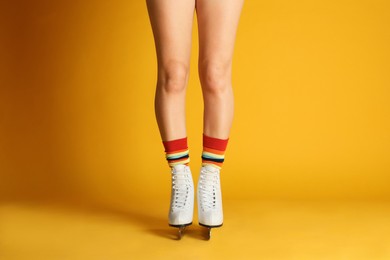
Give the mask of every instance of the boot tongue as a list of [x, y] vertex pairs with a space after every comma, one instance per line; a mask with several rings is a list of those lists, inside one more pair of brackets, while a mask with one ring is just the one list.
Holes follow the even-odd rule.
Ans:
[[206, 165], [205, 168], [207, 170], [214, 173], [217, 172], [218, 172], [219, 169], [214, 166], [210, 165]]
[[187, 167], [183, 164], [181, 164], [173, 166], [173, 172], [176, 173], [184, 172], [185, 167]]

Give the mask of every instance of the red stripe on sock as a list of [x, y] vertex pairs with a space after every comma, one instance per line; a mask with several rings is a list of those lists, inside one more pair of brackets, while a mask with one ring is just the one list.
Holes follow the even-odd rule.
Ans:
[[220, 139], [208, 136], [204, 134], [203, 135], [203, 146], [206, 147], [222, 151], [225, 151], [228, 143], [229, 138], [227, 139]]
[[188, 148], [187, 139], [187, 137], [182, 138], [168, 141], [162, 141], [165, 149], [165, 152], [169, 153], [172, 152], [180, 150], [183, 150]]

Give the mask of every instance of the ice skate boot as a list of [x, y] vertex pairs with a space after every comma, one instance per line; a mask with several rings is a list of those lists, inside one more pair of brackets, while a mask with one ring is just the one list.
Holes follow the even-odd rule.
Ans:
[[193, 219], [194, 197], [194, 186], [190, 168], [189, 166], [182, 164], [171, 167], [171, 181], [172, 186], [171, 191], [170, 208], [168, 217], [170, 226], [179, 228], [178, 239], [182, 239], [181, 238], [184, 231], [187, 226], [192, 224]]
[[206, 227], [208, 232], [207, 239], [210, 239], [211, 235], [211, 229], [217, 227], [221, 227], [223, 224], [223, 215], [222, 200], [220, 178], [220, 170], [215, 167], [210, 165], [206, 165], [201, 167], [197, 190], [198, 214], [198, 220], [200, 225]]

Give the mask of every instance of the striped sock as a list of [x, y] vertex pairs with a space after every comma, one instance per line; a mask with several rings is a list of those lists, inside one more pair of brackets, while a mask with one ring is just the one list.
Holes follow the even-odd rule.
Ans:
[[220, 170], [224, 162], [225, 152], [229, 138], [227, 139], [220, 139], [208, 136], [204, 134], [203, 135], [203, 143], [202, 162], [202, 166], [211, 165], [216, 167]]
[[166, 158], [170, 167], [172, 167], [179, 164], [184, 164], [188, 166], [190, 161], [189, 155], [189, 151], [187, 143], [187, 137], [182, 138], [168, 141], [163, 141], [164, 149], [165, 147]]

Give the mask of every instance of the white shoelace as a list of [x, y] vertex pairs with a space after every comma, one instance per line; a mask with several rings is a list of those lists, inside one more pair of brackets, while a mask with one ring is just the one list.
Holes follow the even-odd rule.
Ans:
[[178, 174], [172, 175], [172, 181], [173, 187], [172, 185], [173, 191], [173, 203], [172, 208], [175, 209], [181, 209], [185, 207], [186, 206], [187, 198], [189, 194], [190, 182], [190, 176], [188, 173], [180, 174], [182, 173]]
[[218, 183], [217, 181], [218, 179], [216, 174], [205, 172], [201, 172], [204, 173], [200, 175], [200, 188], [199, 186], [200, 192], [200, 198], [202, 203], [202, 207], [205, 209], [214, 209], [216, 206], [216, 191]]

